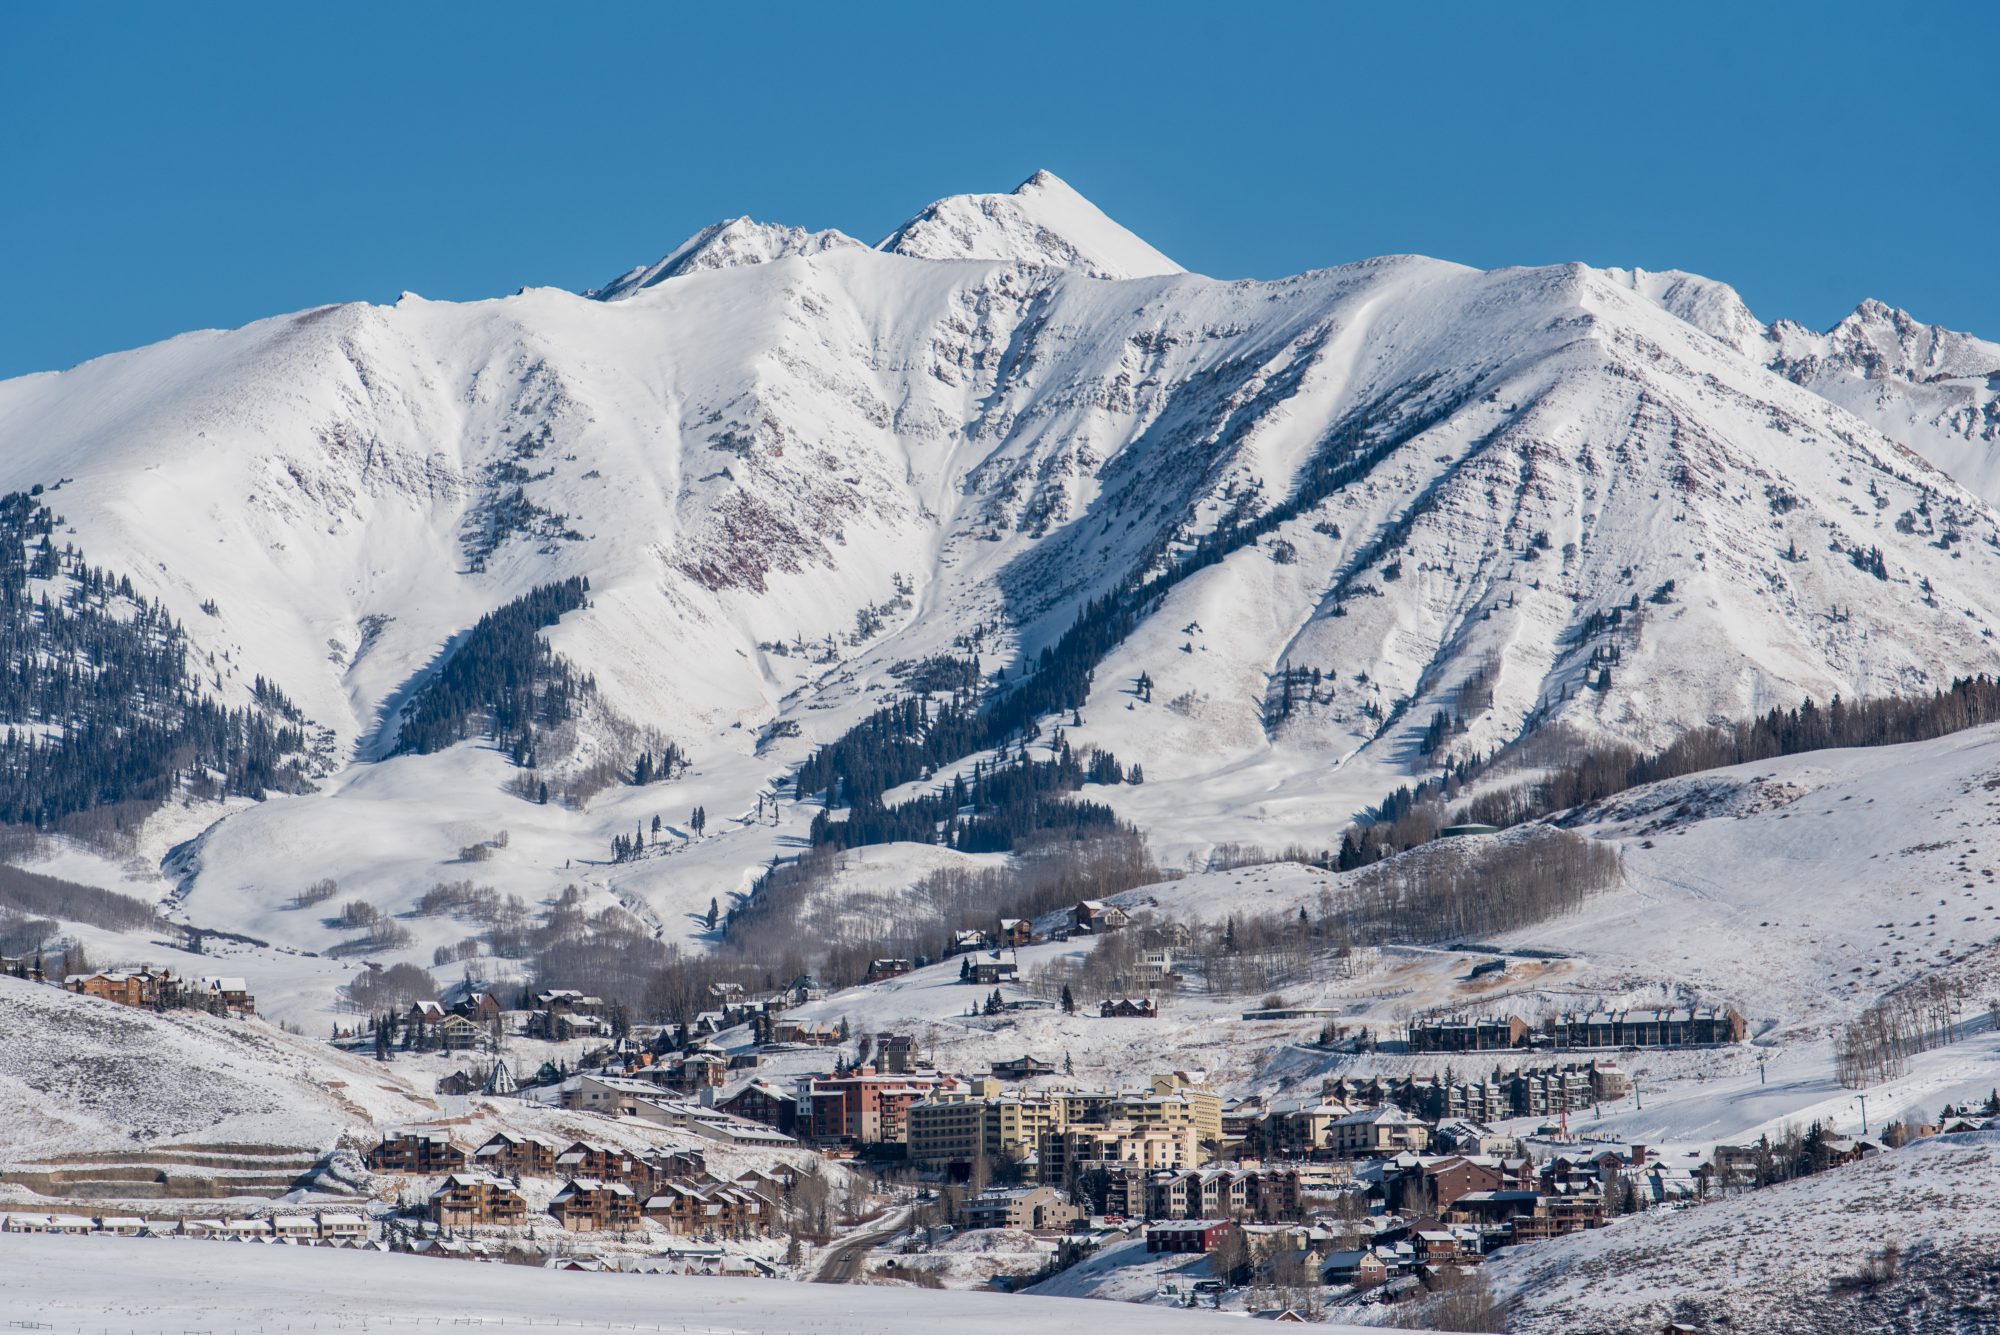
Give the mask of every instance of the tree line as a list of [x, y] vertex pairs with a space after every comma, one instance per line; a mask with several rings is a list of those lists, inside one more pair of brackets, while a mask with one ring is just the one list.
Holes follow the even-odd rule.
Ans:
[[[1809, 698], [1793, 709], [1777, 710], [1735, 724], [1692, 728], [1663, 749], [1648, 753], [1620, 743], [1574, 744], [1537, 780], [1468, 797], [1456, 811], [1458, 821], [1508, 827], [1595, 804], [1634, 787], [1710, 770], [1831, 748], [1875, 747], [1917, 742], [2000, 721], [2000, 679], [1983, 674], [1959, 679], [1927, 696], [1894, 696], [1846, 702], [1836, 695], [1824, 708]], [[1442, 776], [1396, 790], [1379, 804], [1371, 821], [1346, 831], [1335, 863], [1343, 869], [1359, 867], [1433, 839], [1446, 822], [1449, 806], [1470, 783], [1524, 757], [1544, 741], [1531, 736], [1492, 756], [1455, 763]]]
[[1355, 872], [1319, 903], [1318, 927], [1340, 945], [1369, 946], [1387, 943], [1474, 938], [1529, 926], [1577, 909], [1590, 894], [1615, 884], [1621, 875], [1621, 860], [1616, 847], [1566, 831], [1539, 828], [1508, 839], [1442, 840]]
[[1890, 992], [1842, 1027], [1835, 1037], [1836, 1073], [1843, 1087], [1864, 1088], [1905, 1074], [1910, 1056], [1952, 1043], [1958, 1037], [1957, 1021], [1971, 997], [1970, 989], [1963, 980], [1941, 973], [1922, 977]]
[[713, 949], [691, 954], [657, 940], [635, 918], [611, 908], [590, 916], [581, 912], [581, 891], [566, 894], [532, 927], [522, 915], [507, 915], [484, 934], [494, 954], [531, 958], [537, 987], [575, 987], [619, 1002], [647, 1023], [681, 1024], [716, 1005], [709, 985], [733, 981], [749, 991], [771, 991], [808, 972], [831, 988], [864, 982], [871, 961], [878, 958], [941, 959], [958, 931], [991, 932], [1000, 916], [1034, 917], [1088, 898], [1099, 898], [1164, 878], [1139, 837], [1128, 830], [1090, 839], [1028, 842], [1005, 867], [940, 869], [905, 890], [886, 893], [837, 890], [840, 852], [822, 847], [772, 869], [722, 921], [722, 936]]

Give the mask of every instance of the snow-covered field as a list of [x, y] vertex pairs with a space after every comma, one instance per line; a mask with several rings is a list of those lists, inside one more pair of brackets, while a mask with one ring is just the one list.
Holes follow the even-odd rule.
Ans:
[[173, 1335], [197, 1331], [415, 1330], [471, 1326], [546, 1335], [559, 1331], [691, 1332], [695, 1335], [866, 1335], [935, 1327], [977, 1335], [1014, 1335], [1022, 1329], [1099, 1331], [1106, 1335], [1189, 1335], [1242, 1328], [1240, 1316], [1170, 1312], [1060, 1299], [927, 1291], [903, 1287], [817, 1286], [776, 1281], [554, 1272], [400, 1256], [167, 1240], [0, 1235], [0, 1307], [11, 1320], [61, 1332]]

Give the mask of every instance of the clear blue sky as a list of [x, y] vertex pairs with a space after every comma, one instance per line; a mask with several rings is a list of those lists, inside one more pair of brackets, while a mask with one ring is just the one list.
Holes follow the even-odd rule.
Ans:
[[1270, 277], [1381, 253], [1420, 252], [1482, 266], [1567, 261], [1695, 270], [1736, 284], [1758, 314], [1828, 325], [1867, 295], [2000, 339], [1998, 6], [1792, 5], [939, 5], [67, 4], [21, 2], [0, 14], [0, 376], [56, 367], [171, 335], [337, 300], [490, 297], [529, 283], [583, 288], [656, 256], [704, 222], [738, 214], [877, 237], [938, 195], [1008, 188], [1045, 165], [1186, 266], [1220, 277]]

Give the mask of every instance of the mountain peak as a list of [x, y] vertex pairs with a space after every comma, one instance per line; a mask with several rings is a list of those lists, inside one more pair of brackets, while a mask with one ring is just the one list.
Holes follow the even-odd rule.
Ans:
[[704, 226], [653, 264], [638, 266], [603, 287], [587, 291], [584, 295], [603, 301], [621, 300], [666, 280], [689, 273], [748, 266], [797, 255], [811, 255], [842, 248], [863, 248], [863, 243], [834, 229], [812, 232], [803, 228], [756, 222], [745, 215]]
[[1866, 298], [1859, 302], [1852, 313], [1840, 323], [1863, 322], [1912, 322], [1912, 318], [1907, 313], [1876, 298]]
[[878, 244], [881, 251], [924, 259], [1016, 262], [1076, 269], [1097, 278], [1120, 279], [1185, 272], [1183, 268], [1105, 214], [1054, 173], [1040, 169], [1007, 194], [962, 194], [935, 201]]

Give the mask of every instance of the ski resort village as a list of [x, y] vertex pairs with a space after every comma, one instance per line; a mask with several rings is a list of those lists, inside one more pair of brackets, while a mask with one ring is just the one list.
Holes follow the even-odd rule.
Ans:
[[1731, 286], [1692, 274], [1569, 264], [1485, 269], [1403, 254], [1257, 282], [1191, 274], [1047, 171], [1005, 191], [940, 198], [873, 243], [830, 230], [724, 220], [588, 289], [323, 305], [0, 383], [0, 1324], [67, 1331], [413, 1330], [420, 1326], [747, 1332], [1199, 1332], [1269, 1322], [1547, 1335], [1963, 1335], [2000, 1330], [2000, 346], [1870, 300], [1824, 331], [1757, 317]]

